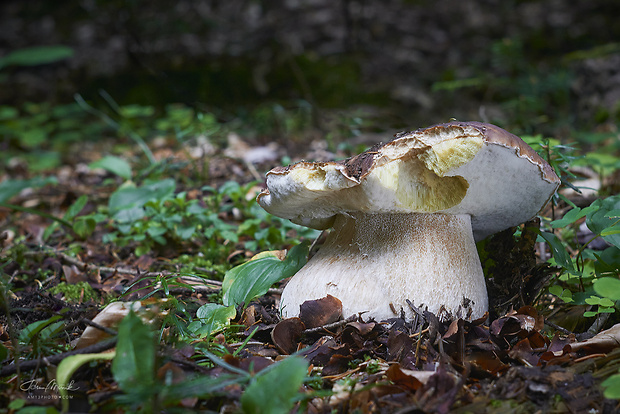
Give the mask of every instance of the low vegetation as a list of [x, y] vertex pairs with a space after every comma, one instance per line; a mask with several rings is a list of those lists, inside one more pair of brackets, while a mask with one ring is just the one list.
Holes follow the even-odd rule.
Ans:
[[[254, 201], [265, 170], [302, 158], [303, 142], [317, 136], [307, 104], [293, 106], [265, 105], [245, 117], [230, 117], [180, 105], [157, 108], [136, 105], [120, 106], [103, 93], [107, 106], [97, 109], [78, 96], [71, 105], [29, 104], [19, 108], [0, 106], [1, 163], [6, 166], [0, 181], [0, 350], [3, 412], [29, 413], [69, 411], [155, 412], [213, 412], [284, 413], [293, 410], [317, 412], [381, 412], [413, 406], [431, 412], [520, 412], [515, 407], [565, 410], [579, 392], [589, 390], [582, 402], [598, 412], [614, 409], [620, 396], [620, 370], [615, 345], [580, 345], [600, 332], [620, 324], [620, 197], [618, 193], [619, 148], [617, 130], [593, 135], [575, 131], [570, 142], [539, 136], [525, 136], [526, 141], [553, 165], [564, 184], [538, 221], [505, 232], [479, 244], [494, 306], [487, 320], [443, 324], [423, 311], [415, 321], [366, 321], [364, 317], [332, 323], [280, 320], [275, 305], [280, 281], [294, 274], [323, 241], [320, 233], [267, 214]], [[348, 140], [370, 124], [356, 113], [332, 116], [333, 130], [323, 151], [341, 159], [364, 148]], [[103, 307], [117, 301], [139, 303], [136, 310], [111, 319], [114, 323], [95, 322]], [[105, 334], [81, 351], [73, 348], [87, 326]], [[245, 161], [243, 154], [260, 147], [267, 156], [259, 160]], [[531, 384], [538, 384], [537, 400], [531, 400]], [[235, 147], [234, 135], [243, 137], [241, 150]], [[280, 142], [280, 148], [265, 147], [266, 140]]]

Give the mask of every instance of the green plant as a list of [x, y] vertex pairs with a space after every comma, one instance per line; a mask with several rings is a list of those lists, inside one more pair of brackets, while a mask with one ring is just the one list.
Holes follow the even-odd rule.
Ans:
[[48, 46], [40, 46], [18, 49], [11, 52], [0, 58], [0, 69], [11, 65], [20, 66], [36, 66], [49, 63], [52, 63], [72, 57], [74, 53], [73, 49], [69, 47], [60, 45], [52, 45]]
[[[308, 364], [302, 358], [291, 356], [256, 373], [246, 371], [229, 364], [223, 359], [206, 350], [197, 349], [214, 365], [224, 368], [226, 372], [216, 377], [206, 376], [194, 376], [175, 383], [166, 378], [158, 379], [155, 373], [158, 362], [156, 355], [156, 344], [153, 332], [135, 314], [131, 313], [119, 324], [116, 352], [112, 362], [112, 373], [123, 393], [116, 396], [116, 403], [119, 408], [133, 412], [153, 412], [174, 407], [180, 400], [190, 397], [208, 398], [216, 395], [227, 386], [234, 385], [243, 387], [244, 391], [241, 402], [245, 412], [276, 413], [288, 413], [295, 403], [303, 399], [300, 388], [306, 379]], [[101, 354], [81, 356], [79, 360], [72, 361], [61, 368], [62, 384], [66, 384], [75, 370], [85, 362], [103, 359]], [[278, 398], [265, 398], [275, 386], [278, 388]]]
[[[589, 206], [583, 209], [576, 207], [566, 213], [563, 218], [550, 222], [550, 228], [557, 229], [572, 225], [584, 218], [588, 229], [593, 232], [593, 236], [583, 244], [576, 246], [576, 253], [571, 255], [567, 249], [567, 244], [560, 239], [556, 234], [549, 232], [542, 232], [541, 236], [550, 246], [553, 255], [552, 264], [559, 266], [561, 270], [556, 285], [550, 287], [550, 292], [567, 302], [575, 304], [586, 304], [595, 308], [585, 312], [584, 317], [591, 317], [603, 313], [613, 313], [618, 307], [620, 296], [620, 261], [620, 196], [614, 196], [604, 199], [598, 199]], [[588, 245], [597, 238], [601, 238], [610, 245], [604, 250], [599, 252], [588, 249]]]
[[188, 325], [187, 330], [200, 338], [209, 338], [212, 334], [222, 331], [230, 326], [230, 321], [236, 317], [237, 313], [236, 308], [241, 305], [247, 307], [252, 299], [265, 294], [272, 285], [296, 273], [306, 263], [308, 252], [308, 246], [306, 242], [292, 248], [284, 259], [278, 257], [275, 252], [261, 252], [249, 261], [231, 269], [226, 273], [222, 286], [223, 295], [222, 299], [223, 305], [212, 303], [208, 303], [200, 307], [196, 313], [196, 319]]
[[522, 39], [513, 37], [499, 40], [493, 44], [488, 59], [474, 68], [475, 75], [465, 78], [456, 78], [453, 72], [445, 73], [444, 80], [433, 83], [433, 90], [453, 92], [468, 89], [475, 91], [484, 96], [484, 100], [498, 102], [505, 111], [510, 114], [510, 121], [528, 133], [554, 122], [562, 123], [570, 117], [569, 95], [572, 72], [562, 65], [545, 65], [538, 61], [527, 60], [525, 51], [526, 45]]
[[[65, 325], [61, 315], [55, 315], [47, 319], [31, 323], [20, 331], [18, 338], [19, 344], [22, 349], [27, 349], [26, 355], [37, 357], [50, 355], [54, 353], [59, 349], [58, 340], [58, 335], [62, 332]], [[60, 313], [65, 313], [68, 309], [62, 309]]]
[[74, 303], [75, 302], [86, 302], [90, 300], [97, 300], [99, 296], [96, 290], [92, 288], [88, 282], [82, 281], [72, 284], [62, 282], [55, 286], [49, 289], [49, 293], [55, 295], [61, 293], [63, 296], [65, 301]]
[[258, 255], [253, 259], [228, 271], [225, 276], [222, 286], [223, 296], [223, 302], [225, 306], [234, 306], [242, 304], [248, 305], [253, 298], [265, 294], [269, 288], [275, 283], [287, 277], [294, 275], [306, 262], [308, 253], [308, 247], [307, 243], [303, 243], [292, 248], [284, 260], [279, 259], [274, 252], [264, 252]]
[[100, 122], [94, 120], [75, 103], [64, 105], [52, 106], [47, 103], [27, 103], [21, 108], [6, 106], [0, 106], [0, 133], [9, 149], [0, 153], [0, 161], [16, 156], [24, 161], [30, 171], [35, 172], [44, 171], [58, 166], [62, 160], [62, 154], [68, 154], [67, 146], [77, 142], [83, 141], [85, 137], [99, 137], [103, 135], [106, 126]]
[[112, 363], [112, 373], [120, 388], [125, 393], [117, 397], [117, 401], [129, 408], [134, 412], [142, 412], [149, 413], [155, 411], [154, 403], [156, 387], [155, 373], [156, 353], [156, 345], [154, 336], [148, 325], [144, 324], [138, 316], [132, 312], [121, 321], [118, 331], [118, 339], [115, 356]]
[[231, 319], [235, 318], [236, 314], [236, 310], [234, 306], [225, 306], [213, 303], [206, 303], [199, 308], [196, 313], [196, 319], [187, 326], [188, 331], [199, 338], [211, 338], [212, 335], [221, 331], [229, 327]]
[[205, 234], [209, 232], [208, 227], [213, 224], [214, 229], [220, 230], [220, 235], [236, 239], [236, 233], [224, 233], [227, 228], [216, 216], [199, 205], [199, 200], [187, 200], [185, 192], [174, 195], [176, 185], [172, 178], [154, 182], [148, 182], [138, 188], [131, 184], [120, 188], [111, 195], [109, 202], [109, 211], [112, 217], [110, 224], [115, 231], [104, 236], [104, 242], [112, 242], [122, 247], [132, 242], [137, 243], [136, 254], [140, 255], [150, 252], [156, 244], [163, 246], [170, 242], [178, 244], [197, 236], [204, 227]]
[[[296, 402], [300, 401], [299, 389], [306, 377], [308, 364], [304, 359], [296, 357], [288, 357], [277, 364], [272, 365], [272, 369], [267, 368], [250, 380], [250, 384], [242, 395], [241, 402], [244, 412], [249, 414], [253, 413], [260, 414], [285, 414], [290, 412]], [[273, 392], [274, 388], [277, 392]]]

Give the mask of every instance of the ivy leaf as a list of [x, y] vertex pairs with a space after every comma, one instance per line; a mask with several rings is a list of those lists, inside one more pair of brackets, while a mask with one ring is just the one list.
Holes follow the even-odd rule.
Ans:
[[283, 279], [294, 275], [305, 263], [309, 248], [307, 243], [303, 243], [292, 248], [284, 260], [280, 260], [273, 252], [265, 252], [251, 260], [245, 263], [235, 267], [227, 272], [222, 285], [223, 297], [223, 303], [227, 306], [237, 305], [243, 303], [246, 305], [254, 298], [258, 296], [264, 295], [273, 284]]

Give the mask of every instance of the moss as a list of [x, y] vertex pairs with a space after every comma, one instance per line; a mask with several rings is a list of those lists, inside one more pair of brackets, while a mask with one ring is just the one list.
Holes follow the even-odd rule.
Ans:
[[86, 282], [82, 281], [75, 284], [70, 284], [63, 282], [49, 289], [49, 292], [54, 295], [62, 293], [65, 301], [70, 303], [79, 302], [86, 302], [90, 300], [97, 301], [99, 297], [98, 293]]

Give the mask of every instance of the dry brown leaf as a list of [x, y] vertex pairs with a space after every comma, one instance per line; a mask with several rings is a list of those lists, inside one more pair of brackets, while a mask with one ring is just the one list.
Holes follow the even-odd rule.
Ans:
[[279, 322], [274, 328], [271, 333], [271, 337], [274, 344], [285, 354], [291, 354], [297, 351], [298, 343], [305, 328], [304, 324], [300, 318], [288, 318]]
[[620, 324], [616, 324], [609, 329], [601, 332], [591, 338], [581, 342], [573, 343], [569, 345], [572, 351], [583, 350], [588, 353], [606, 353], [616, 348], [620, 347]]
[[300, 305], [300, 319], [308, 329], [321, 326], [338, 321], [342, 316], [342, 304], [340, 300], [330, 295], [326, 295], [328, 296], [315, 300], [306, 301]]
[[416, 371], [402, 368], [399, 363], [391, 364], [386, 373], [388, 379], [395, 384], [411, 391], [415, 391], [428, 381], [428, 379], [436, 372], [432, 371]]
[[[105, 307], [92, 321], [104, 327], [112, 329], [116, 327], [124, 317], [128, 315], [131, 309], [138, 311], [142, 306], [141, 302], [114, 302]], [[103, 331], [92, 326], [88, 326], [84, 331], [82, 335], [78, 340], [74, 349], [80, 349], [97, 343], [110, 336], [110, 335]]]

